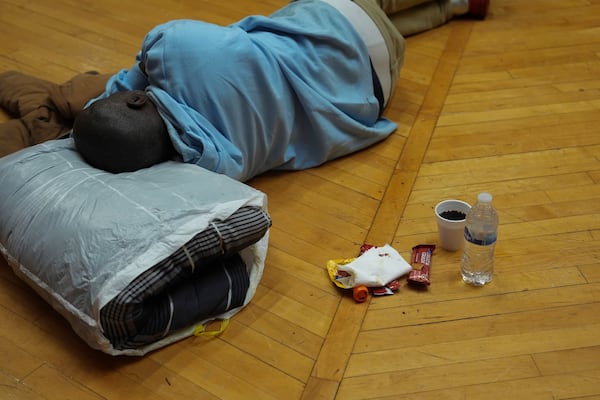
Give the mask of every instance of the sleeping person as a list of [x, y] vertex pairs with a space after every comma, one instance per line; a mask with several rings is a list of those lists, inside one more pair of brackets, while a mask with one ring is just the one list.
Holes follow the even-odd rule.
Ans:
[[[0, 74], [0, 104], [19, 117], [0, 128], [0, 155], [59, 136], [72, 127], [72, 136], [78, 153], [92, 166], [116, 173], [141, 169], [169, 159], [175, 159], [244, 181], [271, 169], [294, 170], [309, 168], [365, 148], [386, 138], [396, 129], [396, 124], [381, 115], [392, 96], [403, 59], [405, 41], [403, 37], [441, 24], [455, 16], [468, 13], [481, 19], [487, 12], [488, 0], [297, 0], [268, 16], [251, 16], [229, 26], [220, 26], [200, 21], [178, 20], [159, 25], [147, 34], [133, 66], [114, 75], [83, 74], [60, 86], [16, 73]], [[15, 102], [13, 97], [25, 94], [25, 101]]]

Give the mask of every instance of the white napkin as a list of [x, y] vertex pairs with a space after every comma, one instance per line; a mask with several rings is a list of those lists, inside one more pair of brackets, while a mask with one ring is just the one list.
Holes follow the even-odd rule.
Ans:
[[410, 272], [412, 268], [393, 247], [388, 244], [381, 247], [373, 247], [368, 250], [351, 262], [343, 265], [338, 265], [338, 271], [344, 271], [351, 275], [343, 279], [348, 288], [360, 285], [364, 285], [368, 287], [378, 287], [383, 286], [395, 279]]

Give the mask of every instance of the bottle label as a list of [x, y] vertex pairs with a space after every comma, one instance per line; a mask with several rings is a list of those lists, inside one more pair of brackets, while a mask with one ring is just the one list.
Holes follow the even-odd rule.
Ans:
[[485, 236], [481, 237], [476, 237], [471, 233], [467, 227], [465, 227], [464, 232], [464, 236], [467, 241], [474, 244], [483, 246], [490, 245], [496, 242], [497, 238], [497, 237], [496, 233], [486, 234]]

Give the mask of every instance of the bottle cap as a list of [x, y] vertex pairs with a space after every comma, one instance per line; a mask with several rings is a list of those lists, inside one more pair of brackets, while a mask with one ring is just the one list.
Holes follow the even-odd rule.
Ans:
[[367, 300], [368, 298], [368, 290], [367, 286], [363, 285], [358, 285], [360, 286], [355, 286], [353, 289], [353, 296], [356, 302], [363, 302]]
[[483, 192], [478, 195], [478, 202], [485, 203], [491, 203], [492, 201], [492, 195], [489, 193]]

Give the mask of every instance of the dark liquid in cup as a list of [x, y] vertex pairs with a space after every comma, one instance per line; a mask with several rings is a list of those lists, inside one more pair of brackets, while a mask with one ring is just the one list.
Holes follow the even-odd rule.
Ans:
[[466, 214], [460, 211], [453, 210], [449, 210], [441, 213], [440, 212], [440, 216], [448, 220], [458, 221], [466, 218]]

